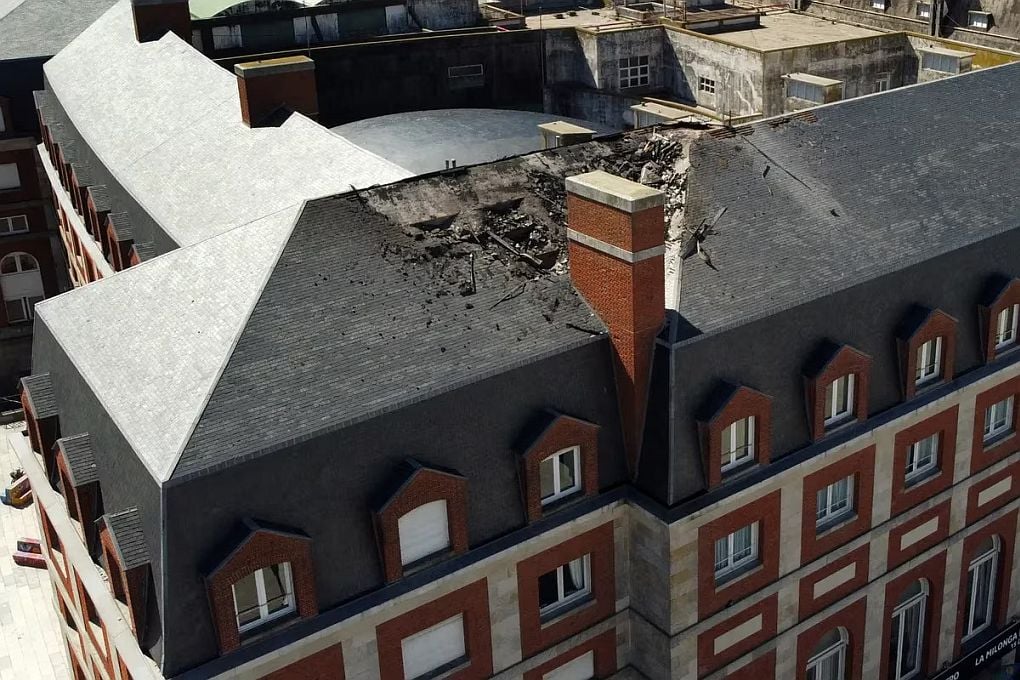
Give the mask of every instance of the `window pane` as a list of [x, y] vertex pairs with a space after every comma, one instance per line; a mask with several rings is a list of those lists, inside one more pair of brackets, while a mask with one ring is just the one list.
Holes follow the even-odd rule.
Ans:
[[716, 570], [724, 568], [728, 565], [729, 552], [728, 545], [728, 537], [723, 537], [715, 541], [715, 566]]
[[722, 446], [721, 450], [723, 455], [722, 464], [725, 465], [731, 461], [731, 457], [734, 447], [733, 427], [727, 426], [722, 430]]
[[558, 456], [560, 475], [559, 492], [573, 488], [576, 483], [575, 456], [573, 451], [569, 451]]
[[836, 386], [835, 382], [828, 384], [826, 389], [825, 404], [825, 410], [824, 412], [826, 417], [831, 417], [833, 414], [834, 394]]
[[542, 461], [540, 465], [540, 481], [542, 499], [550, 497], [555, 494], [554, 473], [556, 462], [554, 456]]
[[539, 600], [540, 608], [544, 608], [557, 603], [559, 599], [557, 577], [557, 570], [554, 570], [539, 577]]
[[567, 597], [586, 589], [585, 561], [584, 558], [580, 558], [571, 562], [563, 568], [564, 572], [563, 583], [564, 581], [564, 596]]
[[288, 607], [289, 585], [289, 578], [286, 573], [287, 569], [284, 565], [279, 564], [262, 570], [266, 595], [266, 600], [270, 614]]
[[751, 538], [752, 530], [750, 525], [740, 529], [734, 533], [734, 541], [733, 560], [737, 561], [750, 555], [751, 551]]
[[828, 513], [828, 488], [823, 488], [818, 491], [816, 495], [816, 519], [823, 519]]
[[256, 582], [256, 575], [253, 573], [236, 582], [233, 587], [235, 600], [235, 607], [238, 614], [238, 621], [239, 627], [260, 619]]

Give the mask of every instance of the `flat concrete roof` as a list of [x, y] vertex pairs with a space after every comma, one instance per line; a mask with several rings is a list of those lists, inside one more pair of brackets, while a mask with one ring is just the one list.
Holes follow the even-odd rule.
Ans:
[[[582, 28], [587, 27], [604, 27], [609, 28], [611, 24], [619, 24], [615, 28], [630, 28], [639, 27], [644, 24], [624, 17], [620, 17], [611, 9], [597, 9], [593, 10], [583, 9], [577, 9], [531, 15], [526, 17], [526, 27], [530, 29]], [[558, 14], [562, 18], [557, 18]]]
[[838, 41], [883, 35], [882, 32], [843, 23], [839, 23], [810, 16], [788, 12], [779, 12], [760, 16], [761, 27], [713, 34], [713, 38], [732, 44], [763, 51], [791, 48]]

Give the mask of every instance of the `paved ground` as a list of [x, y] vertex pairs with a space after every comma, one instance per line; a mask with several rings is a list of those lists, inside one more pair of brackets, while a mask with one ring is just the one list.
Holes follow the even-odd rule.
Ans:
[[[18, 537], [39, 537], [41, 533], [35, 508], [31, 505], [21, 511], [0, 504], [0, 680], [63, 680], [70, 677], [54, 601], [54, 595], [46, 571], [17, 566], [11, 559]], [[16, 458], [5, 442], [9, 426], [0, 426], [0, 486], [7, 488], [9, 471], [17, 467]]]

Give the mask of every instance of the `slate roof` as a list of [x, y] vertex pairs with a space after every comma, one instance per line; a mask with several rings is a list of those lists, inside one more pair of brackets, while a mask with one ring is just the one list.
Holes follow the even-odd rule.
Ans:
[[114, 0], [0, 0], [0, 60], [46, 57], [56, 54], [114, 4]]
[[58, 439], [57, 444], [65, 457], [72, 484], [76, 487], [99, 481], [96, 463], [88, 434], [84, 433], [77, 435]]
[[104, 515], [104, 519], [123, 569], [127, 570], [150, 563], [150, 558], [144, 538], [141, 521], [137, 508], [131, 508], [120, 512]]
[[22, 384], [27, 394], [28, 401], [37, 419], [42, 419], [53, 416], [58, 415], [58, 409], [49, 372], [35, 375], [22, 378]]
[[1020, 85], [1020, 65], [1010, 65], [813, 109], [805, 115], [754, 123], [728, 138], [706, 136], [693, 145], [687, 220], [694, 225], [723, 207], [727, 209], [705, 244], [718, 271], [713, 271], [696, 257], [686, 260], [680, 271], [680, 300], [676, 308], [683, 321], [673, 327], [674, 340], [732, 328], [929, 259], [1015, 227], [1020, 208], [1016, 163], [1020, 155], [1016, 93]]
[[306, 198], [396, 181], [411, 176], [407, 171], [347, 141], [300, 114], [292, 114], [278, 127], [249, 129], [242, 121], [236, 78], [172, 33], [155, 42], [138, 43], [134, 33], [130, 0], [121, 0], [44, 66], [47, 85], [59, 106], [51, 106], [56, 121], [66, 116], [65, 134], [88, 148], [88, 156], [104, 166], [121, 187], [176, 245], [189, 245], [299, 203]]

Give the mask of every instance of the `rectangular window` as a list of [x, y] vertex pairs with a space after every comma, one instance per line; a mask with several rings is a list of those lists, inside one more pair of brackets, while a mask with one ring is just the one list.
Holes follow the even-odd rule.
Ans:
[[290, 563], [286, 562], [260, 569], [232, 584], [236, 616], [239, 631], [243, 632], [268, 621], [278, 618], [294, 610], [294, 599]]
[[968, 605], [967, 625], [965, 637], [971, 636], [987, 628], [992, 622], [993, 607], [997, 561], [997, 548], [993, 548], [975, 559], [969, 566], [967, 587]]
[[467, 65], [451, 67], [448, 68], [448, 78], [460, 78], [479, 77], [484, 75], [484, 64], [473, 64], [471, 65]]
[[872, 0], [871, 5], [873, 9], [881, 11], [885, 11], [887, 8], [887, 0]]
[[308, 45], [339, 40], [338, 15], [331, 13], [306, 16], [294, 17], [293, 24], [296, 45]]
[[938, 467], [938, 451], [940, 439], [940, 433], [936, 433], [912, 444], [908, 449], [906, 461], [905, 480], [908, 485], [925, 478], [934, 473]]
[[753, 460], [755, 455], [754, 445], [755, 441], [755, 420], [754, 415], [734, 422], [722, 430], [721, 464], [723, 473], [729, 471]]
[[578, 446], [560, 451], [540, 462], [540, 470], [541, 500], [543, 506], [573, 494], [581, 489], [580, 476], [580, 450]]
[[925, 611], [925, 595], [919, 594], [894, 609], [890, 643], [892, 648], [891, 660], [893, 680], [906, 680], [919, 677], [921, 669], [922, 633]]
[[6, 132], [6, 120], [4, 114], [3, 108], [0, 108], [0, 133]]
[[854, 409], [854, 373], [836, 379], [827, 386], [825, 399], [824, 424], [830, 426], [847, 419], [853, 415]]
[[1005, 434], [1013, 430], [1013, 413], [1014, 398], [1011, 396], [988, 407], [985, 412], [984, 441], [987, 442], [997, 437]]
[[35, 296], [31, 297], [17, 297], [8, 299], [4, 299], [5, 308], [8, 322], [12, 324], [30, 321], [34, 319], [34, 306], [45, 298], [41, 296]]
[[919, 18], [927, 19], [931, 17], [931, 3], [923, 3], [919, 2], [916, 6], [916, 17]]
[[787, 78], [787, 97], [800, 99], [816, 103], [824, 103], [824, 89], [819, 85], [794, 78]]
[[222, 26], [212, 26], [213, 46], [215, 50], [233, 49], [243, 47], [241, 29], [241, 25], [226, 25]]
[[27, 215], [13, 215], [15, 216], [0, 217], [0, 236], [27, 232], [29, 229]]
[[717, 582], [725, 580], [740, 570], [757, 563], [758, 555], [757, 535], [758, 531], [758, 523], [753, 523], [739, 529], [734, 532], [716, 540], [714, 562], [715, 577]]
[[958, 57], [936, 53], [921, 51], [921, 68], [946, 73], [958, 73], [960, 70], [960, 61]]
[[20, 188], [20, 178], [17, 164], [13, 163], [0, 164], [0, 191], [5, 190], [12, 190]]
[[467, 658], [467, 650], [465, 639], [463, 614], [457, 615], [409, 637], [401, 641], [401, 651], [405, 678], [412, 680], [419, 678], [432, 677], [457, 666]]
[[590, 651], [576, 658], [557, 668], [543, 675], [543, 680], [590, 680], [596, 677], [594, 665], [594, 652]]
[[645, 55], [625, 58], [619, 60], [619, 77], [621, 89], [644, 86], [649, 84], [649, 56]]
[[816, 501], [816, 526], [820, 528], [827, 527], [839, 522], [853, 513], [853, 488], [854, 477], [851, 475], [825, 487], [817, 492]]
[[998, 350], [1016, 344], [1018, 325], [1018, 318], [1020, 318], [1020, 304], [1015, 304], [1007, 307], [998, 314], [996, 326], [995, 347]]
[[398, 530], [402, 565], [408, 565], [446, 550], [451, 546], [448, 523], [447, 502], [445, 499], [430, 502], [413, 509], [398, 519]]
[[698, 81], [698, 91], [710, 94], [716, 94], [716, 80], [699, 76]]
[[556, 614], [570, 608], [586, 598], [590, 593], [590, 555], [585, 555], [540, 576], [538, 586], [539, 594], [540, 616], [545, 617]]
[[968, 13], [968, 27], [984, 30], [988, 29], [990, 25], [990, 14], [983, 12], [974, 12], [972, 11]]
[[915, 383], [919, 385], [938, 378], [941, 373], [942, 340], [941, 336], [923, 343], [918, 349], [916, 357], [915, 378]]
[[888, 91], [891, 87], [891, 76], [887, 76], [879, 77], [876, 81], [876, 92], [881, 92]]

